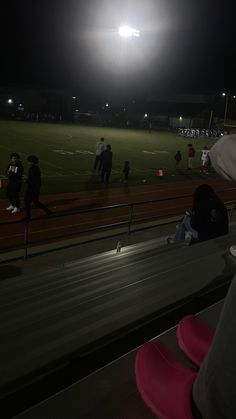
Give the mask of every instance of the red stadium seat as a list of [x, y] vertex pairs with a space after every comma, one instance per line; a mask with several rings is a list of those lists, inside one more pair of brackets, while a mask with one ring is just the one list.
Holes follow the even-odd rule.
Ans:
[[177, 331], [177, 335], [178, 343], [181, 349], [196, 366], [200, 367], [211, 345], [214, 335], [214, 331], [199, 318], [194, 315], [188, 315], [181, 320], [178, 326]]
[[182, 364], [175, 355], [169, 349], [159, 342], [147, 342], [138, 350], [135, 363], [135, 371], [137, 387], [144, 401], [151, 410], [161, 419], [193, 419], [191, 408], [191, 394], [194, 381], [197, 374]]

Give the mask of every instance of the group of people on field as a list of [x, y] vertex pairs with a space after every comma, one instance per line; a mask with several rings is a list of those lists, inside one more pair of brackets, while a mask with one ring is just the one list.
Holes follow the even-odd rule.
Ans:
[[219, 137], [227, 134], [227, 132], [225, 131], [223, 132], [219, 129], [212, 129], [212, 130], [201, 128], [203, 129], [197, 128], [179, 128], [178, 131], [178, 135], [187, 138], [195, 138], [204, 137], [219, 138]]
[[[39, 161], [38, 157], [34, 155], [30, 155], [27, 159], [29, 165], [28, 174], [26, 182], [26, 189], [24, 195], [24, 199], [26, 214], [26, 219], [30, 219], [31, 211], [31, 207], [32, 203], [37, 207], [43, 210], [48, 216], [51, 215], [51, 210], [45, 205], [39, 201], [39, 197], [41, 185], [41, 173], [40, 169], [38, 165]], [[20, 213], [20, 194], [22, 186], [22, 182], [24, 170], [20, 157], [19, 153], [12, 153], [10, 156], [10, 161], [6, 169], [6, 173], [8, 180], [6, 195], [9, 201], [9, 206], [5, 209], [13, 214]]]
[[[207, 174], [209, 170], [211, 165], [209, 151], [210, 153], [210, 151], [207, 146], [204, 146], [204, 148], [201, 152], [202, 172]], [[196, 152], [192, 144], [188, 144], [188, 165], [187, 169], [192, 171], [193, 167], [193, 163]], [[180, 150], [177, 150], [177, 151], [174, 157], [176, 163], [176, 167], [179, 167], [180, 163], [182, 159], [182, 155]]]
[[[112, 164], [113, 154], [111, 150], [111, 145], [109, 144], [106, 145], [105, 140], [102, 136], [99, 141], [96, 143], [95, 152], [95, 158], [93, 170], [95, 173], [98, 167], [98, 170], [101, 174], [101, 183], [106, 186], [108, 185], [111, 173], [112, 168]], [[123, 180], [125, 184], [127, 184], [130, 170], [130, 165], [129, 161], [125, 161], [123, 169]]]

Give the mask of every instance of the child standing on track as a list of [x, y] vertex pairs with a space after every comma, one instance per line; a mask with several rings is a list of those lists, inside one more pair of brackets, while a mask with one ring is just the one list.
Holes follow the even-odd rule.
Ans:
[[23, 171], [24, 171], [23, 166], [20, 160], [20, 155], [17, 153], [12, 153], [10, 156], [10, 162], [7, 168], [6, 173], [8, 177], [8, 182], [6, 194], [10, 204], [6, 209], [7, 210], [14, 214], [20, 212], [20, 192], [22, 183], [22, 179]]

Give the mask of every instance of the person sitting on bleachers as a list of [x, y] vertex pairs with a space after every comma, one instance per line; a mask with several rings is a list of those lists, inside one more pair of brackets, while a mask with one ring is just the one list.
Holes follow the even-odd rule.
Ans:
[[[229, 289], [215, 334], [211, 348], [200, 369], [196, 380], [193, 387], [194, 415], [195, 418], [219, 419], [225, 418], [230, 419], [236, 418], [236, 392], [235, 388], [236, 366], [235, 358], [236, 350], [236, 319], [235, 312], [236, 290], [236, 274]], [[236, 130], [230, 135], [225, 135], [213, 146], [210, 152], [210, 156], [212, 164], [217, 173], [226, 179], [236, 181]], [[234, 252], [230, 249], [230, 253], [235, 257]]]
[[[194, 372], [176, 360], [171, 351], [165, 346], [154, 346], [155, 342], [148, 342], [148, 346], [140, 348], [136, 360], [136, 380], [139, 390], [148, 406], [155, 412], [161, 412], [158, 417], [173, 419], [179, 418], [210, 419], [236, 419], [236, 392], [235, 388], [236, 366], [236, 318], [235, 314], [236, 288], [236, 273], [233, 278], [224, 303], [211, 345], [201, 364], [198, 372]], [[210, 155], [212, 165], [218, 174], [227, 179], [236, 181], [236, 132], [231, 135], [224, 136], [211, 148]], [[236, 257], [235, 246], [231, 246], [229, 250], [232, 256]], [[153, 369], [156, 365], [161, 366], [163, 370]], [[172, 408], [178, 408], [178, 417]], [[166, 415], [167, 410], [172, 414]], [[165, 379], [164, 387], [162, 379]], [[151, 359], [150, 365], [147, 363]]]
[[186, 214], [177, 227], [176, 235], [173, 241], [177, 241], [184, 240], [186, 233], [191, 234], [193, 240], [198, 241], [203, 241], [227, 234], [228, 232], [228, 215], [227, 210], [223, 202], [218, 197], [212, 187], [206, 184], [203, 184], [196, 188], [194, 194], [192, 210], [186, 212]]

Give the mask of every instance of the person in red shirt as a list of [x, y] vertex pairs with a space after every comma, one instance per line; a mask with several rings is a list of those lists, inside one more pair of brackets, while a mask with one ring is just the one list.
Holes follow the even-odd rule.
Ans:
[[193, 144], [188, 144], [188, 170], [192, 170], [193, 168], [193, 161], [195, 154], [195, 150], [193, 146], [191, 145]]

